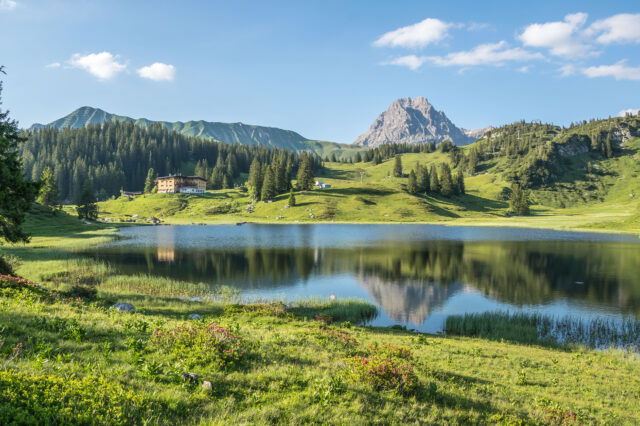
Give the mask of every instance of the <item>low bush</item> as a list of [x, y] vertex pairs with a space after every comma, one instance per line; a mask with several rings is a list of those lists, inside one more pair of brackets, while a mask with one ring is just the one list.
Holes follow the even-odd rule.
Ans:
[[[25, 373], [2, 371], [0, 375], [0, 424], [80, 424], [84, 425], [103, 424], [141, 424], [150, 419], [151, 411], [155, 404], [133, 391], [127, 390], [101, 377], [88, 377], [81, 379], [64, 378], [51, 375], [32, 376]], [[156, 411], [155, 416], [161, 416]]]
[[354, 356], [347, 359], [347, 377], [352, 381], [356, 383], [365, 383], [372, 386], [375, 390], [389, 390], [396, 391], [403, 394], [409, 394], [414, 392], [418, 385], [418, 379], [415, 373], [413, 365], [409, 364], [406, 360], [399, 358], [387, 357], [374, 355], [369, 357], [359, 356]]
[[170, 329], [158, 329], [154, 331], [149, 343], [159, 351], [169, 353], [180, 359], [188, 359], [192, 364], [201, 365], [209, 365], [214, 364], [222, 368], [236, 365], [242, 361], [246, 354], [246, 343], [237, 335], [233, 333], [227, 328], [212, 322], [207, 324], [196, 324], [180, 325]]

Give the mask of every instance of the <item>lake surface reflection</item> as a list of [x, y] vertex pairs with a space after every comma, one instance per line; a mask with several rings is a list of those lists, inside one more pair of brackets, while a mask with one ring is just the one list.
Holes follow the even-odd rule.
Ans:
[[402, 324], [427, 332], [440, 331], [447, 315], [498, 310], [528, 310], [563, 315], [623, 317], [640, 315], [640, 239], [634, 236], [507, 228], [450, 227], [431, 225], [247, 225], [240, 226], [165, 226], [124, 228], [120, 231], [124, 239], [87, 251], [89, 255], [109, 263], [124, 274], [147, 274], [200, 283], [204, 286], [228, 285], [239, 289], [245, 297], [297, 299], [314, 296], [360, 297], [368, 299], [381, 308], [374, 325]]

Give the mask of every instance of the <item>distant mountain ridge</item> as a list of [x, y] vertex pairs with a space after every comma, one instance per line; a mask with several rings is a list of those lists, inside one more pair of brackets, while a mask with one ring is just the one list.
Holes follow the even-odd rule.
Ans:
[[[263, 146], [286, 149], [297, 151], [309, 149], [308, 144], [309, 140], [296, 132], [277, 128], [236, 123], [209, 122], [202, 120], [197, 121], [175, 122], [157, 121], [169, 130], [177, 132], [187, 136], [193, 136], [207, 138], [228, 143], [236, 143]], [[68, 115], [45, 125], [37, 123], [31, 126], [29, 130], [35, 130], [47, 127], [53, 127], [58, 129], [67, 128], [80, 128], [94, 124], [101, 124], [107, 122], [128, 122], [145, 127], [157, 122], [143, 118], [138, 119], [109, 113], [99, 108], [84, 106], [74, 111]]]
[[438, 143], [448, 139], [458, 145], [465, 145], [475, 141], [484, 135], [484, 129], [472, 130], [467, 130], [459, 128], [442, 112], [435, 109], [426, 98], [421, 96], [416, 98], [402, 98], [395, 101], [389, 106], [387, 110], [380, 114], [372, 124], [368, 131], [359, 136], [354, 144], [362, 146], [375, 147], [386, 144], [396, 143], [417, 144], [434, 142]]

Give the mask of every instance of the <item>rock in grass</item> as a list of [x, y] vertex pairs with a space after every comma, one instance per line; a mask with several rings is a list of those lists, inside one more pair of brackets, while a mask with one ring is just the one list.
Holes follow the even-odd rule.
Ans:
[[203, 317], [199, 314], [190, 314], [189, 317], [191, 319], [200, 319]]
[[135, 310], [135, 306], [130, 303], [121, 302], [113, 305], [112, 308], [118, 311], [125, 312], [134, 312]]
[[192, 383], [196, 383], [199, 379], [199, 375], [195, 373], [193, 373], [183, 372], [182, 375], [183, 380]]
[[204, 382], [203, 380], [202, 386], [203, 390], [204, 390], [210, 393], [213, 393], [213, 386], [211, 382], [205, 380]]

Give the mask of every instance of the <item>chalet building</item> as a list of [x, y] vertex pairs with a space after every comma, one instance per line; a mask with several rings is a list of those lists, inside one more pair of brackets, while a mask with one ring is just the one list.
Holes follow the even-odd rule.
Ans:
[[206, 190], [206, 179], [198, 176], [185, 176], [179, 174], [175, 175], [171, 175], [163, 177], [159, 177], [156, 179], [157, 193], [204, 193]]

